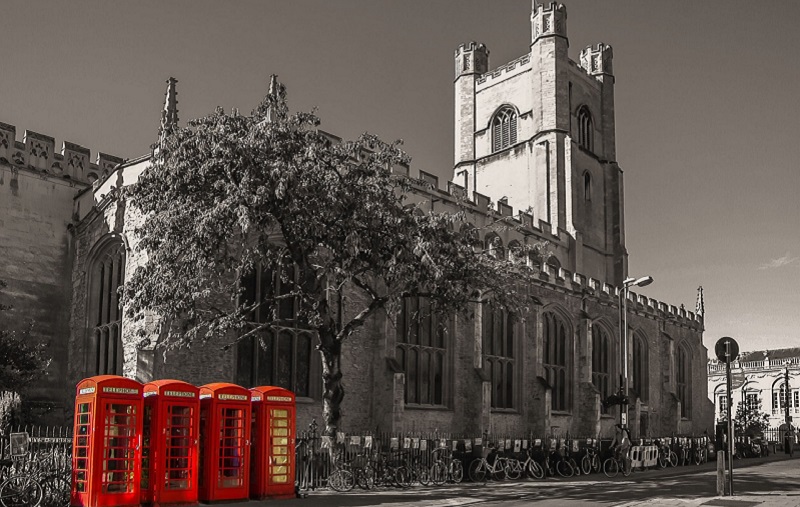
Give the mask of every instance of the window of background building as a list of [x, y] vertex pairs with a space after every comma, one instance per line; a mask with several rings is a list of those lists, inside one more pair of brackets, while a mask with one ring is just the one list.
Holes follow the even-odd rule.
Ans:
[[244, 292], [242, 296], [245, 302], [265, 301], [251, 313], [249, 320], [254, 324], [272, 323], [269, 328], [261, 331], [256, 335], [240, 340], [237, 346], [236, 383], [246, 387], [271, 385], [289, 389], [300, 397], [318, 397], [319, 372], [318, 359], [312, 352], [312, 346], [315, 336], [314, 332], [298, 320], [299, 302], [297, 297], [282, 297], [292, 293], [298, 272], [292, 264], [284, 268], [282, 277], [270, 270], [259, 270], [243, 277], [241, 282]]
[[484, 302], [482, 306], [482, 338], [484, 366], [487, 377], [491, 380], [492, 387], [491, 404], [492, 408], [503, 409], [510, 409], [515, 408], [514, 384], [516, 359], [515, 348], [515, 320], [513, 314], [495, 307], [489, 302]]
[[493, 118], [491, 123], [492, 139], [492, 151], [496, 152], [516, 144], [517, 140], [517, 114], [514, 108], [510, 107], [504, 107], [497, 112]]
[[446, 390], [449, 383], [445, 381], [447, 373], [447, 358], [446, 331], [440, 317], [431, 313], [429, 301], [425, 298], [409, 297], [403, 300], [402, 307], [397, 322], [397, 358], [405, 374], [405, 403], [415, 405], [437, 405], [441, 406], [446, 404]]
[[552, 387], [552, 411], [567, 411], [571, 410], [572, 380], [570, 360], [572, 356], [572, 343], [567, 330], [567, 326], [563, 319], [555, 312], [544, 312], [542, 316], [543, 322], [543, 362], [545, 378]]
[[125, 245], [120, 240], [111, 242], [100, 250], [99, 254], [95, 256], [90, 269], [88, 312], [88, 320], [92, 335], [90, 346], [89, 369], [96, 375], [112, 374], [113, 375], [122, 375], [123, 357], [121, 310], [117, 291], [124, 281], [126, 257]]
[[[602, 400], [605, 400], [611, 393], [611, 368], [612, 346], [609, 334], [601, 325], [594, 325], [592, 329], [592, 381], [594, 385], [599, 391]], [[603, 405], [601, 405], [601, 413], [607, 413], [608, 409]]]
[[727, 394], [718, 394], [718, 399], [719, 419], [723, 419], [727, 417], [727, 400], [728, 402]]

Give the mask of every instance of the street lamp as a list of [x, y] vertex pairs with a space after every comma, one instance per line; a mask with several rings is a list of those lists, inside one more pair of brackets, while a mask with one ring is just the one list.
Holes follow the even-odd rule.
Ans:
[[654, 279], [650, 276], [646, 276], [639, 278], [628, 278], [624, 280], [619, 294], [620, 300], [620, 342], [623, 348], [622, 365], [623, 370], [620, 381], [620, 394], [622, 402], [620, 408], [620, 423], [623, 427], [627, 427], [629, 379], [628, 378], [628, 344], [627, 321], [627, 303], [629, 287], [643, 287], [652, 283]]

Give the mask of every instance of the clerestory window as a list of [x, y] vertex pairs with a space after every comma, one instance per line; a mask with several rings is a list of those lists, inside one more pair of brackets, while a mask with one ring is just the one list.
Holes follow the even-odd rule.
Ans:
[[589, 151], [594, 151], [593, 126], [593, 122], [591, 114], [586, 106], [582, 106], [578, 112], [578, 145]]
[[515, 109], [511, 107], [504, 107], [497, 112], [491, 122], [492, 138], [492, 151], [495, 152], [502, 150], [517, 143], [517, 114]]

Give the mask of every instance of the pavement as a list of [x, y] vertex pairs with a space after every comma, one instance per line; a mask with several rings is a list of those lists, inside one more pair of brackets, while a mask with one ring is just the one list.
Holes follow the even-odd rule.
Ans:
[[781, 454], [773, 454], [768, 457], [734, 461], [734, 496], [716, 496], [716, 463], [712, 462], [698, 466], [694, 465], [633, 473], [630, 477], [609, 479], [599, 473], [569, 479], [559, 478], [540, 481], [532, 480], [478, 484], [465, 483], [440, 487], [417, 487], [406, 490], [388, 489], [339, 493], [326, 490], [310, 491], [305, 498], [213, 504], [217, 507], [384, 507], [456, 507], [461, 506], [492, 507], [496, 506], [511, 507], [534, 505], [545, 507], [567, 506], [572, 507], [598, 505], [620, 507], [693, 507], [697, 506], [724, 507], [800, 507], [800, 453], [794, 458]]

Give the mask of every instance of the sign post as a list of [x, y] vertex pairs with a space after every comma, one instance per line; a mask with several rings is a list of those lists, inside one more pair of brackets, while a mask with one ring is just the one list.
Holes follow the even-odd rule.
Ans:
[[733, 496], [733, 465], [734, 443], [734, 427], [732, 415], [732, 380], [730, 366], [731, 361], [738, 357], [739, 351], [738, 343], [732, 337], [723, 337], [718, 340], [715, 346], [715, 352], [719, 361], [725, 361], [726, 365], [727, 391], [727, 409], [728, 431], [728, 453], [729, 475], [729, 496]]

